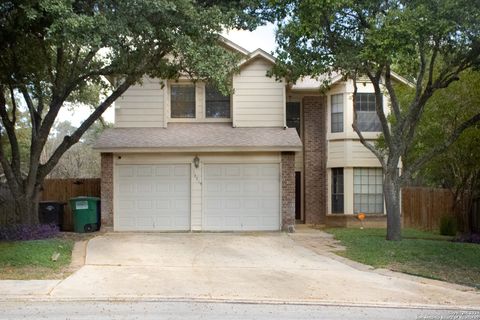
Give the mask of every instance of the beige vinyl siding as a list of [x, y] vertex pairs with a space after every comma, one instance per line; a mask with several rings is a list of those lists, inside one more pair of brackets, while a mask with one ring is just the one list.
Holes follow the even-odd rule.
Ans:
[[[253, 153], [245, 153], [241, 154], [237, 153], [175, 153], [167, 154], [153, 153], [149, 154], [127, 153], [120, 153], [114, 154], [115, 169], [117, 165], [130, 164], [191, 164], [191, 216], [190, 218], [192, 231], [198, 231], [202, 229], [202, 218], [203, 214], [202, 203], [203, 196], [202, 185], [202, 176], [205, 164], [211, 164], [215, 163], [222, 164], [243, 164], [248, 163], [259, 164], [264, 163], [277, 164], [281, 164], [281, 155], [277, 152], [257, 152]], [[200, 160], [199, 168], [195, 168], [193, 164], [193, 160], [196, 155]]]
[[284, 113], [285, 107], [285, 84], [265, 75], [272, 66], [270, 63], [263, 59], [258, 58], [243, 66], [239, 74], [233, 76], [233, 86], [234, 90], [233, 101], [233, 124], [237, 127], [280, 127], [284, 126], [285, 117]]
[[144, 77], [142, 84], [137, 84], [131, 87], [116, 101], [115, 116], [115, 127], [164, 127], [164, 94], [165, 90], [161, 87], [160, 80]]
[[336, 140], [328, 142], [328, 154], [327, 167], [331, 168], [340, 167], [377, 167], [381, 165], [378, 160], [372, 152], [366, 148], [357, 140]]

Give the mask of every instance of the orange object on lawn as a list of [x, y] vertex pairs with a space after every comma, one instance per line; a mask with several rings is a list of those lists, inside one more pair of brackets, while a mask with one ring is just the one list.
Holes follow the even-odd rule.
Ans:
[[359, 229], [363, 229], [364, 227], [363, 222], [366, 217], [365, 213], [359, 213], [358, 215], [357, 213], [357, 218], [359, 219], [361, 223], [361, 228]]

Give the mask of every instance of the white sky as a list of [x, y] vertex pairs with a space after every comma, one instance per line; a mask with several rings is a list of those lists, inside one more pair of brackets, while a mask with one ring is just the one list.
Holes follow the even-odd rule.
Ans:
[[[271, 53], [276, 49], [274, 33], [275, 29], [274, 25], [270, 23], [264, 26], [258, 27], [255, 31], [251, 32], [242, 30], [233, 30], [224, 32], [223, 36], [244, 48], [250, 51], [253, 51], [260, 48], [269, 53]], [[74, 126], [79, 126], [88, 116], [92, 111], [87, 107], [77, 106], [73, 112], [68, 110], [67, 108], [62, 108], [57, 119], [61, 121], [69, 120]], [[110, 122], [114, 122], [114, 109], [112, 105], [103, 115], [105, 119]]]

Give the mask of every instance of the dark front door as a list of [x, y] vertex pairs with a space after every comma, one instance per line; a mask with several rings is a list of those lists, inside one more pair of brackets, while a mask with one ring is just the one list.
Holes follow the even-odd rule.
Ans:
[[295, 219], [297, 220], [301, 220], [302, 216], [301, 218], [301, 172], [295, 172], [295, 188], [296, 192], [295, 197]]

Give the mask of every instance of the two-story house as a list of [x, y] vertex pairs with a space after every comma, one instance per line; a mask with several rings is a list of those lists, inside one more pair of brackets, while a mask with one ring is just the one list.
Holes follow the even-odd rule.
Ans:
[[373, 154], [361, 145], [351, 125], [356, 108], [359, 126], [367, 138], [374, 139], [378, 136], [380, 129], [375, 110], [373, 88], [367, 81], [360, 82], [355, 106], [353, 104], [353, 83], [338, 76], [332, 78], [330, 89], [322, 94], [320, 80], [305, 78], [292, 86], [265, 75], [275, 62], [275, 58], [260, 49], [250, 52], [225, 39], [225, 44], [229, 49], [238, 51], [245, 57], [238, 73], [233, 76], [233, 95], [225, 96], [209, 84], [200, 82], [193, 83], [187, 79], [164, 81], [164, 87], [159, 79], [145, 78], [142, 84], [131, 87], [115, 104], [115, 125], [99, 138], [94, 148], [101, 152], [102, 188], [102, 222], [104, 226], [112, 226], [117, 231], [163, 231], [170, 230], [181, 231], [290, 230], [296, 223], [319, 224], [338, 223], [338, 218], [353, 217], [355, 213], [363, 212], [382, 218], [384, 214], [381, 167]]

